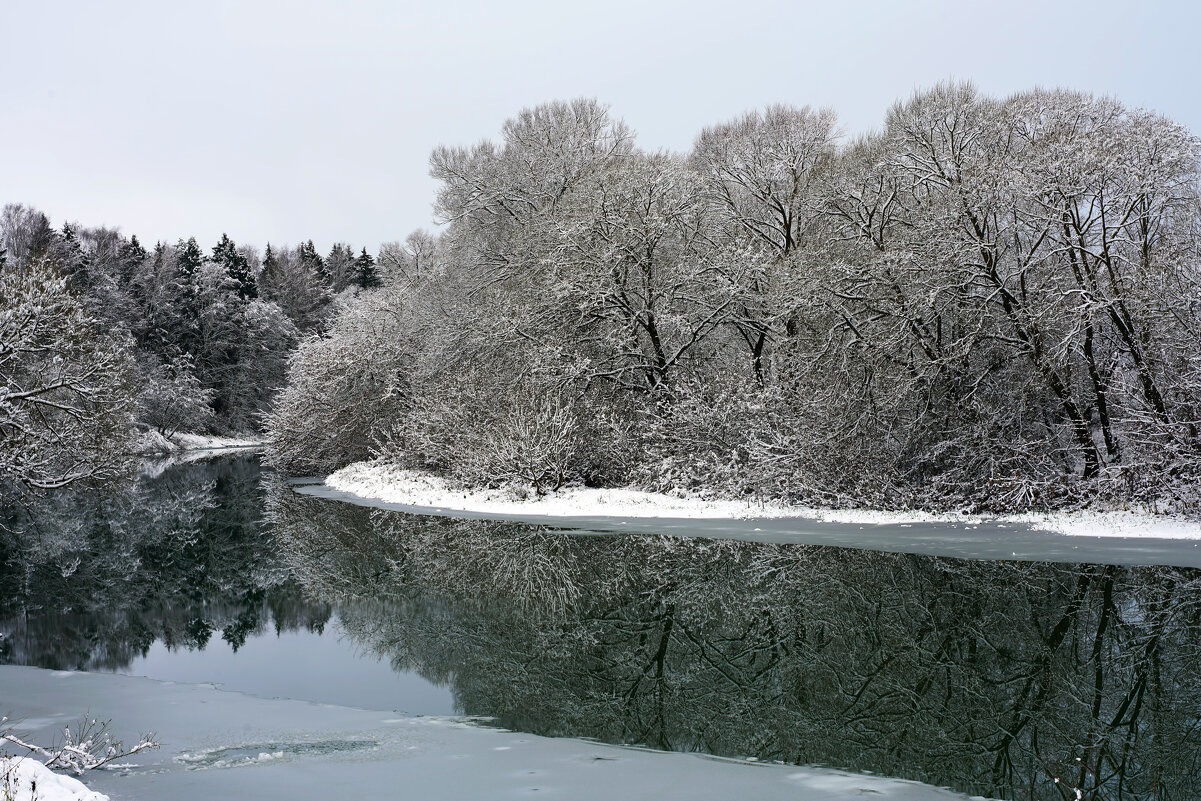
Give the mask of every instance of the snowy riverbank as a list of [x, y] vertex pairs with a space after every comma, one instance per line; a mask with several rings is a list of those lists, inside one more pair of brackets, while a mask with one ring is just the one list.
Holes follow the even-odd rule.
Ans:
[[[134, 677], [0, 666], [1, 703], [14, 718], [23, 718], [20, 734], [47, 739], [82, 708], [112, 718], [122, 734], [155, 729], [164, 745], [159, 751], [144, 752], [117, 769], [91, 772], [88, 783], [115, 798], [196, 801], [218, 798], [254, 798], [260, 801], [384, 797], [403, 787], [403, 797], [450, 799], [549, 797], [581, 799], [791, 799], [795, 801], [848, 801], [869, 796], [901, 801], [963, 801], [966, 796], [915, 782], [831, 770], [619, 747], [571, 738], [549, 738], [477, 726], [462, 717], [415, 717], [284, 699], [266, 699], [220, 690], [211, 685], [175, 684]], [[99, 801], [90, 796], [64, 797]]]
[[53, 772], [35, 759], [29, 758], [0, 756], [0, 797], [7, 801], [110, 801], [108, 796], [89, 790], [84, 784], [76, 779]]
[[185, 452], [240, 449], [262, 447], [266, 442], [257, 439], [228, 437], [221, 437], [177, 432], [167, 437], [157, 431], [152, 430], [138, 434], [134, 441], [133, 451], [136, 455], [147, 456], [173, 455]]
[[1129, 511], [1070, 512], [989, 517], [952, 513], [931, 513], [922, 511], [836, 510], [732, 500], [713, 500], [626, 489], [565, 488], [545, 495], [520, 498], [510, 491], [495, 489], [465, 489], [437, 476], [377, 462], [361, 462], [347, 466], [325, 478], [325, 485], [360, 499], [404, 506], [426, 513], [451, 516], [456, 513], [517, 519], [527, 516], [543, 523], [546, 518], [608, 517], [632, 519], [759, 520], [799, 520], [861, 526], [910, 526], [935, 523], [969, 527], [985, 524], [1021, 526], [1052, 533], [1076, 536], [1127, 537], [1201, 540], [1201, 521]]

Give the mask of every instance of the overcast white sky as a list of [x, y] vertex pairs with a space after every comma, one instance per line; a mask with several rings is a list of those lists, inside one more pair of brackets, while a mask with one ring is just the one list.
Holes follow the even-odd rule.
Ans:
[[496, 135], [503, 120], [523, 107], [556, 98], [596, 95], [635, 129], [642, 147], [686, 150], [700, 128], [769, 102], [833, 106], [850, 134], [877, 127], [890, 103], [945, 78], [968, 78], [993, 95], [1055, 84], [1114, 95], [1129, 104], [1153, 108], [1201, 132], [1201, 13], [1198, 2], [1054, 2], [903, 2], [655, 2], [399, 2], [68, 2], [0, 0], [0, 103], [0, 202], [23, 202], [43, 209], [58, 226], [65, 219], [117, 226], [148, 241], [194, 235], [207, 249], [224, 230], [240, 243], [293, 243], [310, 237], [325, 251], [336, 240], [372, 248], [430, 223], [434, 184], [427, 174], [427, 156], [436, 143], [468, 143]]

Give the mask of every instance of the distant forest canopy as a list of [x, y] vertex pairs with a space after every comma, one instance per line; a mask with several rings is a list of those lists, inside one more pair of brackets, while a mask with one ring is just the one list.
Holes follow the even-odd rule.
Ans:
[[209, 250], [192, 238], [145, 248], [138, 239], [107, 228], [85, 228], [71, 223], [55, 229], [42, 211], [11, 204], [0, 211], [0, 491], [43, 491], [85, 480], [114, 478], [126, 471], [138, 437], [152, 430], [167, 436], [177, 433], [250, 434], [261, 430], [262, 418], [285, 379], [288, 359], [302, 337], [320, 334], [342, 297], [381, 286], [389, 274], [407, 269], [408, 254], [400, 243], [386, 244], [379, 258], [340, 242], [324, 257], [310, 241], [293, 248], [268, 245], [263, 253], [223, 237]]
[[556, 102], [525, 110], [504, 124], [499, 141], [436, 149], [430, 160], [442, 233], [410, 244], [408, 269], [389, 285], [340, 304], [321, 335], [302, 340], [269, 421], [277, 467], [312, 474], [373, 457], [483, 485], [515, 484], [541, 491], [569, 483], [697, 490], [828, 504], [1012, 510], [1137, 501], [1196, 514], [1201, 480], [1201, 214], [1198, 139], [1180, 124], [1114, 100], [1063, 90], [1035, 90], [1000, 99], [984, 96], [968, 84], [942, 84], [893, 106], [880, 131], [841, 142], [833, 111], [777, 105], [704, 129], [688, 154], [640, 150], [630, 129], [595, 100]]

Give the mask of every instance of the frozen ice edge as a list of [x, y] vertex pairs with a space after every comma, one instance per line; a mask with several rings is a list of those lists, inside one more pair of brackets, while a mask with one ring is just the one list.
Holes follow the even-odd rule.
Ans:
[[464, 490], [439, 477], [378, 462], [356, 462], [324, 478], [324, 486], [353, 496], [361, 502], [402, 505], [429, 515], [481, 517], [542, 523], [554, 519], [605, 517], [633, 521], [652, 521], [663, 518], [698, 520], [759, 520], [788, 519], [861, 526], [909, 526], [934, 523], [971, 527], [986, 524], [999, 527], [1018, 525], [1049, 533], [1073, 536], [1201, 540], [1201, 521], [1135, 511], [1106, 511], [984, 516], [955, 513], [931, 513], [918, 510], [899, 512], [855, 509], [839, 510], [675, 496], [629, 489], [568, 488], [536, 498], [519, 499], [501, 490]]
[[28, 735], [44, 737], [85, 706], [112, 719], [119, 735], [156, 728], [164, 747], [139, 755], [139, 767], [90, 774], [87, 782], [115, 798], [196, 800], [224, 797], [286, 800], [378, 797], [382, 791], [403, 787], [408, 796], [447, 799], [504, 798], [537, 793], [579, 799], [739, 798], [848, 800], [869, 794], [897, 801], [963, 801], [964, 795], [917, 782], [841, 771], [608, 745], [582, 739], [545, 737], [470, 725], [467, 718], [401, 718], [389, 713], [282, 699], [265, 699], [203, 685], [158, 682], [147, 678], [95, 673], [73, 674], [24, 667], [0, 666], [1, 705], [30, 723]]

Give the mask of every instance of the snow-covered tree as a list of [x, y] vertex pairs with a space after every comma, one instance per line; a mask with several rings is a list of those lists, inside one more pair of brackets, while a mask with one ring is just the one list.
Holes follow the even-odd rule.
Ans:
[[325, 472], [369, 457], [379, 437], [405, 409], [409, 355], [405, 346], [407, 333], [394, 314], [383, 313], [378, 301], [349, 299], [327, 335], [304, 338], [290, 360], [286, 386], [277, 399], [266, 424], [275, 443], [269, 461], [294, 473], [312, 474]]
[[137, 394], [130, 381], [132, 362], [126, 340], [99, 330], [77, 299], [66, 289], [66, 280], [42, 257], [7, 263], [0, 270], [0, 478], [8, 490], [43, 491], [82, 481], [109, 479], [123, 474], [128, 466], [127, 454]]
[[175, 255], [176, 270], [180, 276], [186, 280], [191, 278], [204, 260], [202, 252], [194, 237], [186, 240], [180, 240], [176, 246]]
[[357, 269], [356, 258], [350, 245], [346, 243], [335, 243], [324, 260], [324, 271], [328, 278], [333, 292], [337, 293], [357, 283]]
[[238, 340], [234, 357], [236, 367], [232, 375], [231, 384], [234, 389], [228, 415], [229, 423], [235, 430], [258, 430], [262, 424], [262, 416], [270, 411], [276, 396], [286, 381], [288, 360], [299, 340], [299, 331], [279, 306], [270, 302], [256, 300], [240, 307], [238, 319]]
[[366, 248], [363, 248], [361, 254], [355, 259], [354, 266], [355, 281], [360, 288], [365, 289], [377, 288], [381, 285], [381, 281], [377, 274], [374, 258], [367, 253]]
[[154, 428], [167, 437], [179, 431], [195, 433], [207, 431], [215, 421], [212, 405], [215, 393], [212, 389], [205, 388], [194, 374], [190, 357], [183, 355], [166, 364], [160, 364], [142, 377], [142, 389], [139, 399], [140, 410], [139, 421]]
[[736, 298], [717, 278], [718, 261], [704, 235], [706, 209], [697, 177], [676, 156], [634, 153], [587, 176], [559, 202], [553, 251], [544, 260], [550, 265], [549, 288], [566, 308], [561, 312], [571, 333], [568, 342], [581, 349], [588, 362], [586, 378], [612, 381], [628, 389], [643, 391], [659, 388], [691, 361], [701, 357], [710, 335], [731, 318]]
[[[573, 410], [572, 437], [597, 458], [567, 470], [579, 480], [698, 486], [841, 504], [1031, 507], [1079, 503], [1090, 497], [1159, 497], [1196, 508], [1193, 484], [1201, 475], [1201, 289], [1201, 149], [1191, 132], [1157, 115], [1079, 93], [1040, 90], [998, 100], [958, 82], [923, 91], [889, 109], [881, 130], [840, 145], [832, 112], [776, 105], [703, 130], [687, 157], [638, 151], [629, 130], [594, 99], [551, 103], [525, 110], [503, 125], [499, 139], [467, 147], [439, 147], [430, 158], [441, 232], [383, 246], [377, 263], [386, 286], [376, 303], [341, 308], [359, 332], [384, 323], [405, 355], [405, 398], [358, 448], [475, 482], [508, 473], [471, 453], [505, 454], [511, 468], [526, 458], [504, 443], [534, 419], [557, 420], [556, 403]], [[311, 404], [326, 381], [357, 421], [364, 410], [340, 376], [319, 371], [319, 348], [334, 348], [341, 359], [368, 340], [362, 333], [339, 342], [310, 343], [307, 357], [292, 364]], [[349, 454], [325, 440], [309, 442], [332, 465]], [[292, 432], [305, 416], [288, 417]]]
[[235, 244], [226, 234], [222, 234], [220, 242], [213, 248], [212, 261], [223, 267], [235, 284], [240, 297], [246, 300], [251, 300], [258, 296], [256, 277], [246, 256], [240, 252]]
[[270, 253], [270, 268], [265, 258], [260, 284], [264, 298], [277, 304], [300, 331], [308, 333], [320, 329], [329, 314], [332, 299], [329, 288], [316, 267], [314, 260], [304, 258], [302, 252], [286, 248], [280, 248]]

